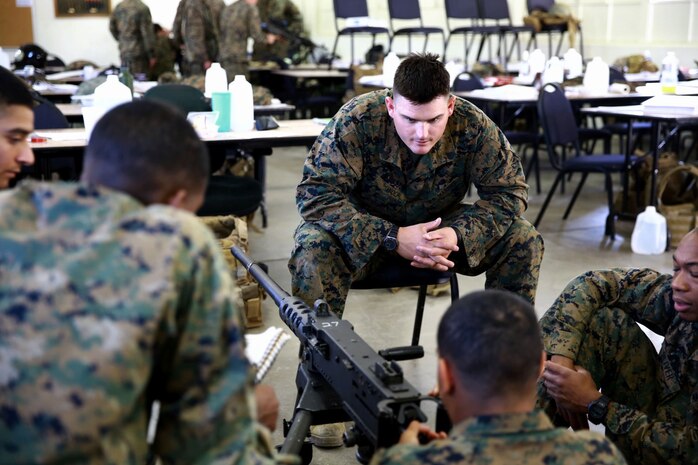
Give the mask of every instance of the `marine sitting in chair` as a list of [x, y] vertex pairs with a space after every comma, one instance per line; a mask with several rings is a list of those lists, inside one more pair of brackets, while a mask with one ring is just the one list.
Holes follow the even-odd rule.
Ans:
[[[449, 74], [436, 55], [422, 54], [406, 58], [396, 72], [394, 89], [376, 91], [354, 98], [334, 116], [313, 146], [305, 163], [302, 180], [297, 189], [297, 204], [303, 220], [295, 233], [295, 246], [289, 263], [294, 294], [312, 305], [317, 298], [324, 298], [334, 311], [342, 315], [347, 294], [352, 283], [372, 273], [390, 259], [400, 257], [405, 266], [443, 271], [450, 270], [472, 276], [486, 273], [486, 287], [511, 290], [533, 303], [543, 251], [542, 238], [530, 223], [521, 216], [527, 205], [527, 189], [520, 161], [499, 128], [478, 109], [466, 101], [451, 95]], [[461, 203], [472, 181], [481, 197], [472, 204]]]

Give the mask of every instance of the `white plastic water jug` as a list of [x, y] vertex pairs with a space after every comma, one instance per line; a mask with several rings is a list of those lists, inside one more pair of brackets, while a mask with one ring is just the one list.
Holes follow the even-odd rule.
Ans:
[[251, 84], [247, 81], [244, 75], [236, 75], [234, 79], [230, 84], [229, 89], [231, 93], [231, 129], [233, 132], [242, 131], [249, 131], [253, 129], [254, 125], [254, 113], [253, 92]]
[[2, 47], [0, 47], [0, 67], [4, 67], [6, 69], [10, 69], [10, 58], [7, 52], [3, 51]]
[[93, 105], [103, 108], [106, 111], [120, 104], [132, 101], [132, 97], [131, 90], [125, 85], [120, 82], [117, 75], [108, 75], [106, 81], [95, 88]]
[[587, 92], [593, 95], [600, 95], [608, 93], [609, 81], [609, 66], [598, 56], [592, 59], [587, 65], [583, 80], [583, 86]]
[[580, 53], [573, 48], [569, 48], [565, 53], [563, 57], [564, 68], [568, 79], [573, 79], [583, 75], [583, 59]]
[[114, 107], [132, 100], [132, 94], [130, 89], [125, 85], [120, 82], [117, 75], [108, 75], [105, 82], [95, 88], [94, 97], [92, 106], [85, 106], [81, 108], [85, 128], [88, 141], [94, 127], [100, 118], [107, 112]]
[[662, 62], [660, 80], [662, 93], [668, 94], [672, 94], [676, 93], [676, 88], [678, 81], [679, 62], [678, 59], [673, 51], [668, 51]]
[[547, 61], [542, 77], [542, 82], [544, 85], [548, 83], [562, 83], [564, 79], [564, 73], [563, 64], [558, 57], [554, 56]]
[[221, 67], [220, 63], [214, 62], [207, 70], [205, 76], [205, 91], [204, 93], [206, 97], [211, 98], [213, 92], [224, 92], [228, 90], [228, 83], [226, 70]]
[[535, 76], [539, 73], [543, 72], [545, 68], [546, 60], [545, 55], [541, 49], [536, 49], [529, 55], [528, 66], [530, 75]]
[[648, 206], [645, 210], [637, 216], [635, 226], [631, 238], [631, 248], [634, 253], [647, 255], [660, 254], [666, 250], [667, 238], [667, 226], [665, 217], [658, 212], [654, 206]]
[[395, 52], [391, 52], [383, 59], [383, 80], [384, 86], [388, 87], [392, 87], [394, 82], [394, 77], [397, 69], [401, 62], [400, 58], [399, 58]]

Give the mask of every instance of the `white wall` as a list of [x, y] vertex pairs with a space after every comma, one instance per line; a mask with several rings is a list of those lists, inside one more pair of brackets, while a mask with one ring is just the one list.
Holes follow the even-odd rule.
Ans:
[[[658, 62], [667, 50], [675, 50], [683, 65], [695, 67], [693, 60], [698, 58], [698, 0], [567, 0], [573, 11], [583, 22], [586, 58], [597, 55], [610, 62], [621, 56], [649, 50]], [[35, 42], [68, 62], [78, 59], [87, 59], [102, 65], [118, 62], [117, 45], [108, 30], [108, 18], [55, 19], [53, 1], [35, 0], [33, 11]], [[335, 35], [333, 6], [331, 0], [293, 0], [302, 11], [306, 27], [312, 40], [331, 49]], [[179, 0], [143, 0], [150, 8], [154, 21], [167, 28], [171, 27]], [[425, 25], [447, 27], [443, 0], [419, 0]], [[388, 21], [387, 0], [368, 0], [369, 12], [371, 18]], [[525, 0], [509, 0], [511, 16], [515, 23], [521, 24], [525, 11]], [[356, 54], [362, 56], [370, 45], [370, 38], [356, 40]], [[338, 51], [343, 57], [349, 58], [349, 38], [340, 38]], [[432, 39], [428, 51], [441, 54], [443, 49]], [[449, 47], [449, 56], [455, 56], [462, 41]], [[379, 37], [378, 42], [387, 44], [386, 39]], [[113, 0], [114, 6], [121, 0]], [[405, 46], [396, 43], [396, 47]]]
[[[62, 59], [67, 63], [75, 60], [84, 59], [92, 61], [99, 65], [119, 64], [118, 45], [109, 32], [109, 19], [105, 17], [89, 18], [55, 18], [54, 1], [42, 0], [35, 0], [33, 8], [33, 22], [35, 42]], [[149, 6], [153, 21], [168, 29], [171, 28], [179, 0], [144, 0], [145, 4]], [[112, 7], [116, 6], [122, 0], [112, 0]]]

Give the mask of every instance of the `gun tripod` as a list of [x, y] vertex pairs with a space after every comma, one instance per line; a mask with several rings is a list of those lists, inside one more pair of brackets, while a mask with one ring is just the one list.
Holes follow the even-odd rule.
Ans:
[[[298, 368], [296, 379], [298, 392], [294, 414], [290, 421], [283, 420], [283, 426], [285, 439], [280, 449], [281, 453], [294, 454], [300, 456], [303, 464], [308, 465], [312, 460], [312, 445], [308, 439], [311, 426], [318, 425], [351, 421], [352, 419], [345, 411], [341, 399], [334, 390], [319, 374], [310, 371], [302, 361]], [[344, 442], [347, 447], [357, 446], [356, 458], [361, 463], [368, 463], [374, 451], [373, 447], [365, 436], [354, 427], [345, 433]]]

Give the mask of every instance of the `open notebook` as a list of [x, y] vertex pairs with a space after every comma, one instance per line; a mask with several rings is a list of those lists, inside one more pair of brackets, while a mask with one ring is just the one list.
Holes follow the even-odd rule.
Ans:
[[255, 383], [259, 383], [264, 377], [275, 360], [284, 344], [290, 339], [290, 336], [279, 327], [270, 327], [263, 332], [255, 334], [245, 334], [246, 346], [245, 353], [252, 365], [256, 366], [257, 372], [255, 378]]

